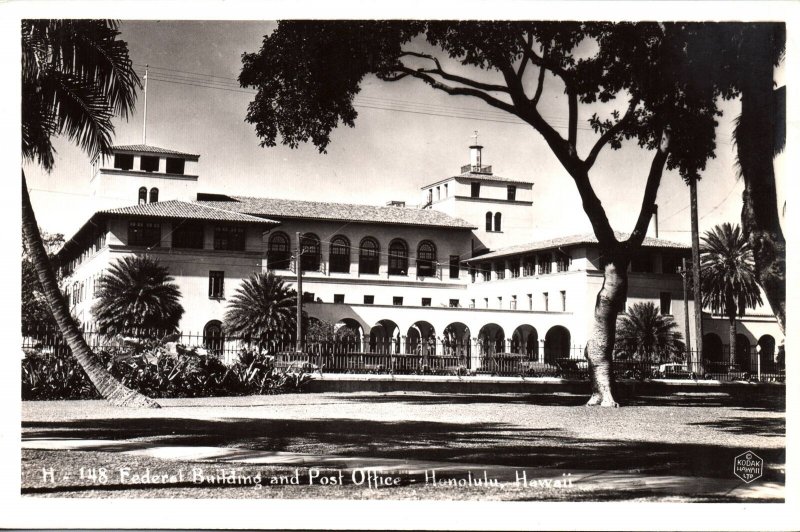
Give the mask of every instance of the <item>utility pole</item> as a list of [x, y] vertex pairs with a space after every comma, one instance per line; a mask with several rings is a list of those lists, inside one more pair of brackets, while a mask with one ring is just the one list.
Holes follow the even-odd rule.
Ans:
[[688, 272], [685, 257], [682, 260], [682, 266], [679, 273], [681, 274], [683, 282], [684, 313], [685, 315], [685, 336], [686, 340], [685, 344], [687, 347], [688, 353], [687, 360], [688, 364], [687, 368], [691, 373], [693, 370], [693, 360], [691, 354], [690, 322], [688, 300], [688, 278], [689, 272]]
[[143, 130], [143, 139], [142, 143], [146, 145], [146, 130], [147, 108], [147, 95], [148, 73], [148, 69], [149, 65], [146, 65], [144, 77], [144, 97]]
[[700, 263], [699, 237], [698, 220], [697, 189], [698, 175], [693, 175], [689, 177], [690, 197], [691, 225], [692, 247], [692, 270], [695, 328], [695, 339], [697, 351], [698, 363], [698, 369], [702, 374], [703, 340], [702, 306]]
[[303, 351], [302, 309], [303, 303], [302, 274], [302, 263], [301, 259], [302, 253], [302, 246], [301, 242], [302, 236], [302, 232], [296, 232], [297, 243], [295, 263], [297, 280], [297, 307], [296, 330], [296, 353], [302, 353]]

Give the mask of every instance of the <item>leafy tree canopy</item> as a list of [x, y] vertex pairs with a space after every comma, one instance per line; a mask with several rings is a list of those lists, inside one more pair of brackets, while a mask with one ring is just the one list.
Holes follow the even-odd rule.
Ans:
[[[53, 329], [57, 326], [45, 298], [33, 263], [23, 239], [23, 246], [21, 270], [21, 306], [22, 328], [24, 332], [39, 328]], [[42, 233], [42, 242], [52, 262], [54, 252], [59, 249], [64, 242], [64, 235], [59, 233], [52, 234]]]

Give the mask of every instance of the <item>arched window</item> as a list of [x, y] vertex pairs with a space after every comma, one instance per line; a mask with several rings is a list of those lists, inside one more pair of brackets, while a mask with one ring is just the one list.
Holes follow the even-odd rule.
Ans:
[[152, 203], [158, 202], [159, 192], [158, 188], [155, 188], [155, 187], [150, 189], [149, 196], [149, 202]]
[[203, 346], [215, 356], [219, 356], [223, 353], [224, 338], [222, 328], [222, 323], [218, 320], [210, 320], [205, 326], [203, 330]]
[[336, 236], [331, 241], [329, 254], [330, 272], [346, 273], [350, 273], [350, 243], [344, 236]]
[[485, 227], [486, 231], [492, 231], [492, 214], [491, 212], [487, 212], [485, 216], [486, 224], [485, 222]]
[[138, 204], [141, 205], [146, 203], [147, 201], [147, 191], [146, 187], [141, 187], [139, 188], [138, 197]]
[[301, 234], [301, 265], [303, 271], [319, 271], [321, 262], [320, 243], [319, 237], [312, 233]]
[[269, 269], [289, 269], [290, 265], [290, 255], [289, 238], [285, 233], [279, 232], [270, 236], [268, 247], [267, 261]]
[[499, 233], [502, 229], [501, 223], [502, 221], [502, 216], [499, 212], [494, 214], [494, 231]]
[[417, 252], [417, 277], [432, 277], [436, 276], [436, 248], [432, 242], [425, 240], [419, 244]]
[[407, 275], [408, 271], [408, 248], [405, 242], [399, 239], [394, 239], [389, 246], [389, 275]]
[[373, 237], [366, 237], [360, 242], [359, 257], [359, 273], [364, 274], [377, 274], [379, 271], [379, 244]]

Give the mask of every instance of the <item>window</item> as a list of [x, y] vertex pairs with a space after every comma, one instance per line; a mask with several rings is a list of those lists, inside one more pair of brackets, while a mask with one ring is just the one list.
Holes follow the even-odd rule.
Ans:
[[634, 256], [631, 260], [631, 272], [638, 273], [650, 273], [654, 272], [653, 265], [652, 255], [646, 254], [648, 255], [644, 255]]
[[491, 212], [487, 212], [485, 216], [485, 230], [488, 232], [492, 231], [493, 223], [493, 219], [492, 214]]
[[546, 254], [538, 257], [539, 273], [541, 275], [546, 274], [550, 274], [552, 267], [551, 258], [550, 254]]
[[486, 263], [485, 263], [481, 265], [481, 270], [482, 280], [485, 281], [490, 281], [491, 279], [491, 268], [490, 264]]
[[160, 246], [161, 232], [161, 224], [156, 222], [150, 222], [130, 221], [128, 228], [128, 245], [135, 246], [139, 246], [156, 247]]
[[480, 182], [472, 182], [471, 185], [471, 197], [474, 198], [478, 198], [480, 195]]
[[498, 309], [502, 309], [503, 307], [503, 300], [502, 296], [498, 296], [497, 301], [498, 299]]
[[448, 192], [448, 184], [445, 184], [443, 185], [444, 189], [444, 197], [447, 198], [449, 193]]
[[503, 280], [505, 277], [505, 264], [502, 262], [498, 262], [500, 263], [496, 263], [494, 267], [495, 271], [495, 278], [498, 280]]
[[417, 277], [434, 277], [436, 274], [436, 249], [433, 243], [427, 240], [420, 243], [417, 252]]
[[330, 264], [330, 271], [337, 273], [350, 273], [350, 243], [344, 236], [338, 236], [332, 239], [330, 246], [329, 258]]
[[345, 295], [343, 294], [334, 294], [334, 303], [338, 303], [340, 304], [345, 302]]
[[370, 305], [374, 304], [374, 295], [365, 295], [363, 300], [365, 305]]
[[243, 227], [233, 226], [218, 226], [214, 228], [214, 249], [218, 250], [241, 251], [245, 251], [245, 232]]
[[499, 212], [494, 214], [494, 231], [499, 233], [502, 229], [501, 224], [502, 220], [502, 216]]
[[449, 307], [452, 308], [457, 308], [460, 306], [459, 303], [459, 299], [450, 299], [449, 302]]
[[533, 309], [533, 294], [527, 294], [528, 302], [528, 309], [532, 311]]
[[134, 160], [133, 155], [129, 154], [115, 154], [114, 159], [114, 168], [124, 170], [130, 170], [133, 168], [133, 164]]
[[450, 255], [449, 260], [449, 277], [452, 279], [459, 279], [460, 275], [459, 255]]
[[166, 158], [166, 173], [177, 174], [183, 174], [185, 170], [185, 160], [181, 158]]
[[543, 297], [544, 311], [549, 311], [549, 296], [547, 292], [543, 292]]
[[520, 264], [519, 260], [513, 260], [508, 262], [510, 273], [510, 277], [513, 278], [519, 278], [520, 276]]
[[470, 301], [469, 308], [473, 309], [476, 308], [475, 305], [475, 299], [471, 299]]
[[222, 329], [222, 323], [218, 320], [212, 320], [207, 323], [203, 331], [203, 346], [217, 356], [221, 356], [224, 344], [224, 335]]
[[510, 309], [512, 310], [516, 310], [517, 308], [517, 297], [516, 295], [512, 295], [511, 297], [510, 304]]
[[441, 187], [437, 185], [436, 190], [437, 201], [440, 200], [441, 200]]
[[138, 193], [138, 203], [139, 205], [146, 204], [147, 200], [147, 191], [146, 187], [140, 187]]
[[561, 298], [561, 302], [562, 310], [564, 313], [566, 310], [566, 291], [560, 291]]
[[285, 270], [290, 268], [291, 256], [289, 246], [289, 238], [285, 233], [279, 232], [270, 236], [268, 244], [267, 260], [269, 269], [283, 269]]
[[667, 274], [673, 274], [677, 273], [680, 267], [682, 262], [680, 257], [674, 254], [666, 254], [662, 255], [662, 273]]
[[209, 298], [214, 299], [222, 299], [224, 296], [224, 271], [209, 271]]
[[427, 194], [427, 204], [431, 204], [433, 201], [433, 189], [428, 189]]
[[159, 169], [159, 157], [153, 156], [141, 156], [140, 165], [140, 170], [150, 172], [157, 172]]
[[489, 300], [488, 298], [484, 298], [484, 308], [489, 308]]
[[158, 202], [159, 192], [158, 188], [154, 188], [156, 187], [150, 189], [149, 196], [149, 201], [150, 203], [154, 203]]
[[389, 246], [389, 260], [388, 271], [389, 275], [407, 275], [408, 269], [408, 249], [406, 244], [403, 240], [396, 239], [391, 242]]
[[523, 276], [527, 277], [535, 275], [535, 257], [530, 256], [523, 259]]
[[379, 244], [373, 237], [366, 237], [361, 242], [359, 250], [359, 274], [379, 274]]
[[425, 297], [421, 299], [421, 306], [426, 307], [430, 307], [431, 305], [431, 298], [427, 297]]
[[314, 303], [315, 293], [307, 292], [303, 292], [302, 297], [302, 301], [306, 303]]
[[320, 245], [320, 240], [314, 233], [302, 233], [300, 239], [301, 263], [302, 271], [319, 271], [321, 262]]
[[563, 254], [559, 254], [556, 259], [557, 272], [565, 272], [569, 271], [569, 266], [571, 262], [571, 257], [567, 255]]
[[660, 310], [661, 314], [666, 315], [671, 315], [671, 302], [672, 298], [670, 292], [660, 292]]
[[172, 248], [199, 249], [203, 249], [204, 245], [204, 228], [202, 223], [192, 223], [182, 222], [184, 223], [175, 222], [178, 224], [175, 228], [172, 235]]
[[401, 296], [394, 296], [393, 299], [393, 305], [396, 306], [402, 306], [403, 304], [403, 297]]
[[516, 197], [516, 186], [514, 185], [508, 185], [507, 188], [507, 199], [510, 201], [515, 201]]

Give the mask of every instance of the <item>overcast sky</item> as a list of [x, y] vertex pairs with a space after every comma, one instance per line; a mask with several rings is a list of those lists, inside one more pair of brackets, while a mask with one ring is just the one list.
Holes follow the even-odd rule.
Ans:
[[[391, 200], [421, 201], [420, 186], [458, 173], [461, 165], [468, 163], [468, 147], [475, 129], [484, 148], [484, 163], [492, 165], [497, 176], [534, 181], [535, 225], [528, 240], [591, 231], [573, 183], [536, 131], [478, 100], [441, 94], [413, 79], [388, 84], [369, 76], [362, 85], [355, 128], [342, 127], [334, 131], [327, 154], [319, 154], [315, 146], [260, 148], [253, 127], [243, 121], [252, 94], [237, 87], [241, 53], [257, 51], [264, 36], [275, 28], [275, 22], [224, 22], [126, 21], [121, 24], [122, 38], [128, 42], [132, 59], [142, 76], [145, 64], [151, 65], [148, 98], [147, 143], [200, 154], [198, 190], [205, 192], [358, 203], [381, 204]], [[98, 207], [89, 198], [88, 157], [77, 148], [58, 139], [55, 170], [48, 176], [32, 166], [25, 167], [34, 207], [43, 230], [71, 235]], [[629, 232], [635, 222], [652, 154], [631, 144], [616, 152], [606, 148], [593, 169], [591, 178], [615, 229]], [[725, 221], [739, 222], [742, 184], [736, 177], [731, 133], [739, 102], [725, 102], [723, 115], [719, 120], [717, 158], [710, 161], [699, 185], [699, 210], [701, 231]], [[688, 190], [675, 172], [665, 173], [658, 197], [661, 238], [689, 242]], [[129, 122], [117, 120], [115, 144], [132, 144], [142, 142], [142, 96]], [[559, 127], [565, 123], [567, 105], [559, 89], [551, 85], [541, 104], [543, 114]], [[584, 157], [596, 136], [583, 121], [579, 132], [579, 150]], [[588, 117], [593, 110], [586, 108], [581, 118]]]

